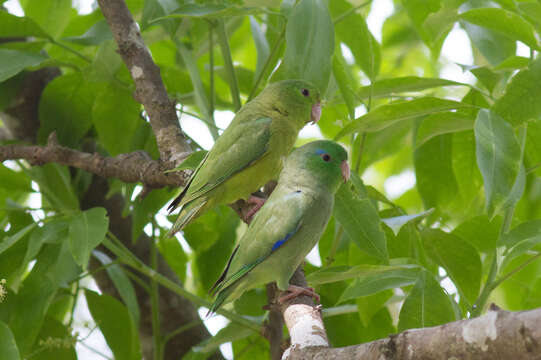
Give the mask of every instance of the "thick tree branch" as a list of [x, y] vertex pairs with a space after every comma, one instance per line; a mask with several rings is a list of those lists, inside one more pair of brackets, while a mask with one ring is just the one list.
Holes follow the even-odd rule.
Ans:
[[31, 165], [41, 165], [52, 162], [70, 166], [88, 171], [104, 178], [117, 178], [122, 181], [128, 183], [140, 182], [148, 188], [158, 188], [166, 186], [183, 186], [188, 176], [185, 172], [177, 172], [165, 173], [162, 169], [159, 162], [151, 159], [145, 152], [141, 151], [119, 155], [115, 157], [106, 157], [96, 153], [88, 153], [79, 151], [59, 145], [54, 131], [49, 137], [47, 146], [34, 146], [12, 145], [0, 146], [0, 162], [7, 160], [26, 159]]
[[435, 327], [408, 330], [396, 335], [364, 344], [340, 348], [317, 347], [293, 348], [289, 355], [288, 359], [316, 359], [320, 360], [329, 359], [359, 359], [363, 360], [398, 359], [419, 359], [432, 360], [463, 359], [487, 360], [498, 359], [531, 360], [540, 358], [541, 344], [541, 308], [532, 311], [510, 312], [501, 310], [490, 311], [482, 317], [454, 322]]
[[[317, 346], [320, 347], [328, 347], [329, 345], [321, 314], [321, 306], [316, 306], [313, 301], [312, 297], [303, 295], [292, 299], [281, 305], [280, 309], [289, 332], [291, 340], [291, 345], [284, 353], [282, 359], [288, 358], [293, 350], [309, 348]], [[290, 284], [302, 287], [307, 287], [307, 283], [305, 277], [302, 267], [299, 267], [290, 280]]]
[[135, 98], [142, 103], [149, 117], [157, 142], [160, 153], [161, 160], [166, 163], [170, 162], [175, 166], [191, 152], [190, 148], [180, 128], [174, 102], [168, 96], [157, 65], [153, 61], [151, 55], [142, 38], [139, 29], [127, 7], [124, 0], [98, 0], [99, 6], [111, 29], [119, 48], [119, 52], [131, 75], [136, 87]]

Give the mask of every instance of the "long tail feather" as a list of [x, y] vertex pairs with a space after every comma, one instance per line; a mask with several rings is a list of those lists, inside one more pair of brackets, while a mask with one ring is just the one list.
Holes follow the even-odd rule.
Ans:
[[206, 204], [207, 200], [202, 198], [199, 198], [183, 206], [173, 226], [167, 235], [172, 236], [179, 231], [197, 216], [202, 207]]

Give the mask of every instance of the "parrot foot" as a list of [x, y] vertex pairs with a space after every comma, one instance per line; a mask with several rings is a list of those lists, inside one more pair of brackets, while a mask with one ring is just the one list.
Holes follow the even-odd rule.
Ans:
[[251, 219], [256, 212], [262, 207], [266, 200], [266, 199], [251, 195], [249, 200], [247, 202], [248, 204], [252, 204], [253, 205], [250, 209], [246, 214], [244, 219], [248, 221], [247, 222], [251, 221]]
[[301, 295], [305, 295], [314, 298], [315, 301], [319, 303], [320, 301], [320, 296], [315, 292], [313, 288], [306, 288], [294, 285], [289, 285], [288, 289], [285, 291], [290, 294], [287, 294], [280, 297], [279, 296], [278, 302], [281, 304], [285, 303], [285, 302], [290, 300]]

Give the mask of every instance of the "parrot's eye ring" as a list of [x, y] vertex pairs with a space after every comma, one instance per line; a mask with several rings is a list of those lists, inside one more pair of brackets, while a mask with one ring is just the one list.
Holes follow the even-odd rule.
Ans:
[[331, 156], [329, 154], [325, 153], [321, 155], [321, 158], [324, 160], [322, 161], [329, 162], [331, 160]]
[[306, 97], [310, 95], [310, 93], [308, 89], [302, 89], [301, 92], [303, 95], [304, 96]]

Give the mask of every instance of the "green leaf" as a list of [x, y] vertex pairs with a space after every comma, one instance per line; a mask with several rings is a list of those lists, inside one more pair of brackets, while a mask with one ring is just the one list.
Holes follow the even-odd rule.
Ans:
[[414, 220], [419, 220], [424, 218], [433, 213], [434, 209], [430, 209], [418, 214], [411, 215], [407, 215], [397, 216], [389, 218], [382, 218], [381, 221], [387, 225], [393, 232], [397, 236], [403, 226], [410, 222]]
[[67, 237], [68, 224], [64, 221], [55, 219], [48, 222], [33, 231], [29, 237], [28, 243], [23, 261], [22, 261], [18, 271], [17, 278], [12, 281], [10, 285], [12, 289], [17, 290], [23, 275], [27, 271], [27, 267], [31, 260], [35, 258], [44, 244], [49, 243], [57, 243], [58, 241]]
[[0, 11], [0, 37], [25, 37], [32, 36], [40, 38], [48, 38], [50, 37], [36, 22], [31, 19], [27, 17], [20, 17], [10, 14], [5, 11]]
[[[338, 282], [349, 279], [356, 278], [364, 279], [367, 292], [365, 295], [387, 289], [387, 285], [383, 284], [381, 289], [377, 283], [380, 280], [388, 280], [391, 284], [416, 280], [420, 268], [416, 265], [363, 265], [353, 266], [340, 266], [328, 267], [311, 273], [306, 276], [307, 282], [312, 285], [319, 285], [334, 282]], [[376, 291], [373, 290], [375, 287]]]
[[493, 71], [490, 67], [484, 66], [482, 67], [477, 67], [470, 70], [470, 71], [488, 90], [492, 93], [494, 89], [502, 79], [502, 75]]
[[16, 339], [20, 350], [23, 355], [28, 354], [39, 332], [51, 302], [59, 286], [67, 287], [80, 273], [80, 269], [74, 262], [70, 252], [68, 242], [63, 242], [59, 244], [49, 244], [40, 252], [36, 262], [29, 275], [25, 278], [19, 294], [9, 296], [8, 301], [15, 301], [15, 307], [10, 316], [10, 327]]
[[495, 102], [493, 109], [494, 111], [514, 126], [520, 125], [531, 119], [538, 119], [541, 115], [541, 104], [538, 100], [541, 95], [541, 58], [538, 58], [530, 64], [528, 68], [522, 70], [516, 74], [506, 88], [504, 95]]
[[264, 66], [270, 54], [270, 47], [268, 42], [263, 31], [262, 27], [254, 17], [250, 15], [250, 24], [251, 32], [256, 49], [257, 53], [257, 61], [254, 75], [254, 79], [256, 79], [260, 76]]
[[177, 238], [168, 236], [169, 235], [160, 236], [157, 246], [161, 254], [165, 259], [168, 265], [171, 267], [182, 283], [184, 283], [186, 279], [186, 269], [188, 261], [188, 257], [183, 250]]
[[498, 65], [493, 68], [496, 71], [501, 71], [521, 69], [528, 66], [530, 63], [530, 59], [526, 57], [519, 56], [513, 55], [499, 63]]
[[417, 188], [426, 208], [448, 209], [455, 198], [458, 190], [457, 182], [452, 167], [452, 134], [444, 134], [433, 138], [414, 151], [414, 160]]
[[107, 294], [100, 295], [86, 289], [85, 294], [89, 310], [104, 336], [107, 343], [114, 355], [114, 358], [118, 360], [128, 360], [141, 359], [141, 352], [137, 328], [126, 307], [117, 300]]
[[[132, 147], [132, 140], [138, 127], [138, 122], [141, 121], [140, 115], [141, 105], [134, 100], [130, 91], [119, 88], [113, 85], [109, 85], [101, 89], [100, 93], [96, 96], [92, 110], [92, 119], [98, 134], [98, 138], [110, 155], [114, 156], [134, 150]], [[119, 107], [123, 111], [118, 111]]]
[[[380, 52], [380, 47], [377, 41], [369, 30], [365, 20], [359, 13], [352, 12], [335, 24], [336, 37], [338, 42], [337, 51], [340, 51], [340, 43], [344, 43], [351, 51], [355, 59], [357, 64], [369, 79], [375, 79], [379, 71], [381, 57]], [[329, 2], [330, 10], [335, 18], [353, 9], [353, 5], [344, 0], [336, 0]]]
[[459, 15], [460, 18], [469, 22], [495, 31], [513, 40], [518, 40], [535, 49], [539, 49], [539, 47], [535, 35], [535, 30], [530, 24], [517, 14], [500, 8], [480, 8], [476, 9], [472, 9]]
[[481, 281], [482, 269], [480, 257], [476, 249], [468, 243], [456, 236], [436, 229], [427, 229], [421, 233], [427, 253], [436, 263], [444, 268], [451, 279], [456, 286], [461, 296], [465, 298], [470, 304], [474, 303], [479, 293]]
[[194, 278], [198, 280], [199, 290], [202, 294], [206, 294], [225, 267], [236, 241], [236, 230], [240, 220], [234, 211], [228, 207], [221, 206], [212, 210], [208, 211], [184, 228], [184, 236], [189, 245], [196, 253], [195, 259], [192, 262], [192, 269]]
[[350, 189], [349, 184], [343, 184], [335, 195], [336, 200], [334, 208], [334, 215], [337, 221], [343, 226], [345, 231], [360, 249], [384, 262], [388, 262], [388, 257], [386, 245], [385, 235], [381, 228], [380, 221], [377, 211], [368, 198], [359, 199]]
[[83, 75], [78, 72], [60, 76], [49, 82], [41, 96], [39, 108], [40, 127], [38, 133], [39, 142], [43, 144], [51, 132], [56, 131], [57, 136], [61, 145], [72, 147], [76, 147], [81, 139], [92, 126], [92, 107], [95, 96], [94, 90], [90, 83], [84, 81]]
[[337, 84], [343, 99], [348, 109], [349, 118], [354, 120], [355, 114], [355, 108], [358, 102], [355, 98], [355, 90], [356, 86], [354, 83], [353, 75], [351, 70], [346, 63], [338, 44], [337, 43], [332, 63], [334, 78]]
[[114, 284], [121, 298], [127, 307], [135, 325], [139, 324], [140, 315], [139, 310], [139, 306], [137, 300], [137, 296], [131, 281], [124, 271], [124, 270], [119, 264], [111, 264], [112, 260], [104, 253], [96, 250], [93, 255], [102, 265], [106, 266], [107, 273]]
[[0, 243], [0, 254], [1, 254], [15, 244], [37, 226], [35, 223], [33, 224], [28, 225], [21, 230], [14, 234], [10, 236], [5, 237]]
[[137, 199], [133, 202], [133, 208], [132, 213], [133, 217], [132, 230], [132, 239], [134, 242], [139, 238], [145, 227], [162, 207], [171, 199], [172, 195], [170, 190], [166, 189], [157, 189], [150, 192], [143, 200]]
[[30, 178], [23, 172], [18, 172], [11, 169], [0, 163], [0, 179], [2, 179], [2, 189], [11, 192], [9, 193], [20, 192], [32, 192], [30, 181]]
[[167, 170], [166, 173], [169, 172], [179, 171], [186, 170], [193, 170], [197, 168], [208, 152], [208, 151], [204, 150], [200, 150], [192, 153], [180, 164], [175, 168], [170, 170]]
[[205, 353], [210, 354], [216, 351], [221, 344], [238, 340], [243, 339], [249, 336], [254, 334], [254, 331], [236, 323], [232, 322], [220, 330], [217, 334], [212, 337], [193, 347], [192, 351], [199, 353]]
[[30, 170], [30, 175], [32, 179], [38, 183], [41, 193], [46, 201], [55, 208], [70, 211], [79, 209], [79, 202], [71, 182], [71, 176], [66, 166], [63, 166], [53, 163], [37, 167], [32, 167]]
[[474, 131], [470, 130], [452, 134], [452, 165], [459, 191], [460, 197], [462, 201], [462, 211], [466, 216], [468, 210], [477, 215], [484, 206], [484, 195], [482, 189], [483, 181], [482, 176], [477, 165], [475, 139]]
[[141, 22], [141, 26], [142, 30], [146, 30], [154, 21], [159, 21], [168, 34], [173, 36], [180, 23], [179, 19], [166, 19], [163, 17], [170, 14], [180, 6], [176, 0], [146, 0], [144, 3]]
[[470, 114], [459, 112], [447, 112], [445, 113], [441, 113], [428, 116], [422, 120], [417, 130], [415, 144], [417, 148], [421, 146], [433, 138], [439, 135], [474, 129], [473, 128], [475, 118]]
[[457, 236], [464, 240], [474, 247], [480, 252], [489, 253], [495, 249], [498, 238], [501, 225], [501, 217], [495, 217], [492, 221], [485, 215], [481, 215], [469, 219], [458, 225], [452, 232], [452, 234]]
[[352, 133], [365, 131], [370, 132], [379, 131], [396, 123], [426, 115], [452, 110], [464, 108], [471, 108], [471, 105], [459, 102], [431, 97], [424, 97], [409, 101], [397, 102], [380, 106], [368, 113], [356, 119], [342, 129], [335, 137], [336, 140]]
[[176, 17], [180, 18], [184, 17], [207, 18], [211, 19], [215, 18], [246, 15], [254, 14], [262, 11], [255, 7], [243, 7], [234, 5], [212, 4], [208, 4], [186, 3], [177, 8], [175, 11], [165, 18], [172, 18]]
[[393, 290], [385, 290], [380, 292], [379, 292], [372, 295], [360, 297], [356, 300], [357, 307], [359, 316], [364, 326], [369, 326], [371, 321], [374, 317], [381, 309], [385, 307], [386, 302], [393, 296]]
[[69, 23], [72, 9], [70, 0], [51, 0], [45, 1], [23, 0], [21, 3], [26, 16], [32, 19], [44, 29], [54, 38], [59, 36]]
[[19, 360], [21, 359], [18, 348], [13, 335], [9, 327], [4, 322], [0, 321], [0, 349], [2, 349], [2, 358], [6, 360]]
[[466, 22], [462, 22], [462, 25], [467, 33], [472, 43], [488, 61], [492, 66], [500, 63], [516, 53], [516, 42], [501, 34], [492, 30]]
[[490, 218], [499, 213], [507, 205], [512, 193], [513, 188], [519, 177], [519, 171], [521, 168], [521, 150], [512, 128], [508, 123], [495, 113], [488, 110], [481, 110], [478, 114], [475, 124], [475, 131], [477, 162], [483, 177], [485, 190], [486, 202], [486, 207]]
[[390, 97], [407, 92], [417, 92], [437, 87], [448, 86], [468, 86], [468, 84], [453, 81], [439, 78], [434, 78], [410, 76], [404, 77], [397, 77], [375, 81], [371, 86], [364, 86], [359, 89], [357, 93], [360, 98], [368, 98], [371, 94], [373, 98]]
[[361, 297], [378, 293], [384, 290], [397, 288], [414, 284], [418, 277], [421, 270], [421, 268], [416, 265], [403, 265], [399, 266], [390, 266], [386, 268], [382, 268], [367, 274], [361, 275], [356, 279], [345, 289], [338, 302], [342, 302]]
[[79, 36], [72, 36], [63, 38], [64, 41], [67, 41], [82, 45], [91, 46], [98, 45], [105, 41], [112, 39], [113, 37], [109, 26], [105, 20], [101, 20], [97, 22], [83, 34]]
[[[332, 64], [331, 63], [334, 50], [334, 27], [328, 10], [324, 0], [301, 0], [294, 8], [288, 20], [286, 30], [286, 47], [281, 67], [276, 73], [281, 73], [282, 78], [294, 78], [303, 79], [311, 82], [318, 87], [323, 94], [327, 88], [330, 76]], [[280, 75], [276, 75], [274, 80], [281, 79]]]
[[71, 251], [76, 262], [85, 269], [86, 267], [92, 250], [102, 242], [107, 232], [109, 223], [106, 210], [100, 207], [97, 207], [80, 213], [72, 218], [69, 227], [69, 238]]
[[25, 69], [29, 67], [37, 66], [47, 59], [47, 57], [40, 54], [6, 49], [0, 49], [0, 82], [4, 81], [9, 78], [17, 74]]
[[413, 328], [420, 328], [434, 326], [453, 321], [455, 320], [453, 305], [450, 299], [432, 275], [426, 271], [422, 271], [419, 276], [415, 285], [406, 298], [400, 311], [398, 325], [398, 332], [408, 329]]
[[[38, 347], [41, 341], [46, 342], [49, 338], [62, 340], [61, 346], [45, 346], [45, 348], [41, 348], [41, 351], [34, 356], [36, 360], [77, 360], [77, 354], [75, 350], [75, 344], [76, 342], [67, 326], [63, 324], [59, 321], [47, 315], [37, 339]], [[28, 358], [34, 358], [33, 356]]]

